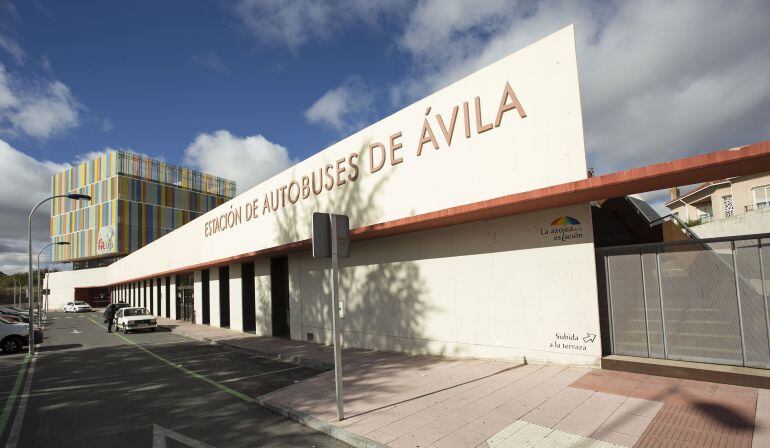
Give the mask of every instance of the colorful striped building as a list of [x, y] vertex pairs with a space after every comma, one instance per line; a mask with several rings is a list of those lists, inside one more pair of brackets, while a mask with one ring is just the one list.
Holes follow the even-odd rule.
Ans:
[[50, 235], [53, 241], [68, 241], [70, 246], [53, 246], [53, 260], [57, 262], [73, 262], [75, 268], [107, 264], [144, 246], [234, 197], [237, 185], [232, 181], [121, 150], [114, 150], [52, 176], [52, 194], [83, 193], [93, 197], [89, 202], [58, 199], [51, 201], [51, 214]]

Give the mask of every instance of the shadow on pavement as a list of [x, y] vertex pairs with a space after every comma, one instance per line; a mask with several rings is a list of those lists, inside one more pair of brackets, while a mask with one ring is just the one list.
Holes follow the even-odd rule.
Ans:
[[78, 344], [68, 344], [50, 345], [46, 345], [42, 344], [38, 346], [37, 351], [40, 352], [51, 352], [70, 349], [83, 347], [83, 344], [76, 343]]

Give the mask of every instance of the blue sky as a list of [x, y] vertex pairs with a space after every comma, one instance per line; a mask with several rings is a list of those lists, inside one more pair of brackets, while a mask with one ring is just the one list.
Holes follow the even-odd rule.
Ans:
[[[396, 0], [385, 2], [344, 0], [294, 0], [96, 1], [10, 0], [0, 3], [0, 192], [0, 271], [14, 271], [24, 264], [25, 220], [31, 206], [48, 192], [51, 174], [109, 148], [128, 149], [237, 180], [240, 192], [353, 132], [569, 24], [574, 23], [588, 164], [600, 174], [770, 139], [770, 3], [762, 0], [673, 0], [607, 1], [547, 0]], [[35, 219], [35, 244], [48, 241], [45, 209]], [[666, 192], [650, 192], [644, 196], [661, 211]]]
[[[199, 1], [128, 2], [118, 1], [44, 3], [45, 13], [32, 2], [17, 3], [18, 17], [13, 26], [27, 56], [23, 65], [16, 64], [11, 54], [2, 54], [0, 59], [9, 71], [44, 79], [55, 78], [68, 86], [80, 105], [81, 125], [46, 140], [22, 135], [7, 138], [9, 142], [33, 156], [59, 162], [70, 162], [78, 154], [110, 147], [126, 147], [181, 163], [184, 149], [198, 133], [225, 129], [239, 136], [259, 134], [288, 148], [293, 158], [305, 158], [341, 136], [335, 130], [308, 124], [303, 114], [322, 94], [350, 76], [359, 76], [374, 84], [384, 84], [403, 75], [408, 61], [404, 54], [389, 49], [394, 46], [386, 34], [354, 27], [332, 44], [314, 42], [295, 50], [277, 45], [259, 45], [226, 3]], [[50, 64], [49, 72], [42, 66], [42, 57]], [[388, 103], [382, 113], [393, 110]]]

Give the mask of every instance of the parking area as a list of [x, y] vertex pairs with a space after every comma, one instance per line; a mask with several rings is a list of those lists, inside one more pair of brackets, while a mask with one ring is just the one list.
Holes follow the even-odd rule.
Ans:
[[[109, 334], [102, 325], [101, 312], [75, 314], [52, 313], [35, 365], [25, 414], [20, 427], [18, 446], [109, 446], [113, 447], [160, 446], [161, 440], [169, 446], [228, 447], [276, 446], [339, 447], [347, 445], [261, 408], [254, 403], [254, 398], [318, 374], [315, 370], [275, 361], [233, 349], [191, 340], [162, 329], [151, 333]], [[6, 405], [24, 355], [0, 356], [0, 385], [4, 391], [2, 403]], [[12, 415], [0, 438], [0, 445], [4, 445], [13, 429]], [[21, 400], [17, 400], [12, 408], [17, 409]]]

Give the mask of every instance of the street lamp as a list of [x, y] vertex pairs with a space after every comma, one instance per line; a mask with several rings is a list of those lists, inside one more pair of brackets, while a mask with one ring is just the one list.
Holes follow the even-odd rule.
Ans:
[[33, 287], [32, 243], [32, 220], [34, 213], [39, 206], [52, 199], [59, 198], [67, 198], [75, 200], [85, 200], [90, 201], [91, 197], [88, 195], [73, 193], [68, 194], [51, 196], [41, 201], [33, 207], [29, 215], [28, 224], [28, 277], [29, 329], [29, 339], [28, 344], [30, 357], [34, 354], [34, 333], [33, 310], [32, 305], [33, 295], [32, 291]]
[[57, 245], [59, 246], [70, 245], [70, 243], [65, 241], [56, 242], [50, 243], [46, 245], [41, 248], [37, 255], [37, 270], [38, 302], [38, 326], [42, 325], [42, 318], [41, 305], [42, 299], [41, 282], [40, 259], [41, 254], [46, 248]]

